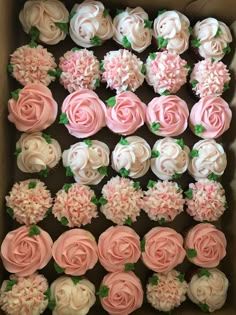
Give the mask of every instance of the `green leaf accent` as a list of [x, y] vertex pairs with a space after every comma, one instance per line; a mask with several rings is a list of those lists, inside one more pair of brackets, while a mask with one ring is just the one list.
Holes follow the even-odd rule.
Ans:
[[107, 176], [108, 176], [108, 172], [107, 171], [108, 167], [107, 166], [103, 166], [101, 167], [100, 167], [97, 169], [99, 173], [104, 175]]
[[135, 266], [134, 263], [126, 263], [125, 265], [125, 269], [123, 270], [128, 271], [134, 271], [135, 270]]
[[114, 107], [116, 104], [116, 97], [114, 97], [116, 96], [112, 97], [107, 100], [106, 101], [107, 105], [111, 107]]
[[151, 130], [156, 131], [161, 127], [159, 126], [161, 126], [159, 122], [152, 122], [150, 126]]
[[219, 177], [219, 176], [213, 173], [212, 173], [210, 174], [209, 174], [207, 178], [210, 180], [215, 181], [217, 181]]
[[49, 310], [53, 311], [55, 309], [56, 305], [56, 300], [54, 299], [52, 300], [50, 300], [48, 304], [48, 306]]
[[159, 10], [158, 12], [158, 16], [162, 15], [164, 13], [168, 11], [165, 9], [163, 10]]
[[168, 40], [166, 39], [163, 38], [165, 37], [160, 36], [159, 35], [157, 39], [158, 43], [158, 49], [165, 48], [167, 46], [168, 42]]
[[72, 186], [72, 184], [68, 183], [66, 184], [64, 184], [63, 188], [66, 193], [68, 193], [69, 190]]
[[161, 225], [165, 223], [166, 222], [165, 218], [160, 218], [159, 220], [158, 218], [158, 223]]
[[119, 144], [124, 145], [129, 145], [129, 142], [124, 138], [122, 136], [119, 142]]
[[6, 212], [7, 212], [9, 216], [13, 218], [14, 216], [14, 210], [12, 208], [8, 207], [6, 210]]
[[140, 182], [136, 181], [138, 182], [134, 182], [133, 186], [135, 190], [139, 190], [140, 188]]
[[67, 226], [69, 222], [67, 218], [65, 216], [63, 217], [62, 217], [60, 221], [63, 226]]
[[188, 29], [190, 34], [191, 36], [193, 33], [193, 29], [190, 25]]
[[61, 30], [67, 34], [68, 34], [69, 29], [68, 24], [69, 23], [65, 23], [57, 22], [54, 24]]
[[225, 83], [223, 88], [223, 92], [226, 92], [224, 91], [229, 90], [230, 86], [229, 88], [229, 83]]
[[185, 68], [189, 71], [191, 71], [192, 67], [189, 65], [187, 64], [183, 67]]
[[59, 68], [55, 69], [57, 70], [51, 70], [51, 69], [47, 72], [50, 76], [58, 78], [60, 77], [63, 71]]
[[206, 268], [201, 268], [198, 273], [198, 277], [200, 278], [204, 276], [205, 276], [209, 278], [211, 274]]
[[102, 45], [102, 41], [100, 37], [96, 36], [94, 36], [91, 40], [91, 44], [94, 46], [101, 46]]
[[147, 70], [145, 65], [142, 65], [141, 72], [144, 76], [145, 75]]
[[69, 122], [69, 120], [66, 113], [62, 113], [60, 116], [60, 119], [59, 124], [68, 124]]
[[19, 94], [21, 90], [22, 89], [16, 89], [15, 91], [11, 92], [11, 97], [15, 100], [17, 101], [19, 98]]
[[180, 273], [177, 277], [180, 282], [183, 283], [185, 280], [185, 274], [184, 273]]
[[198, 125], [198, 124], [194, 126], [194, 130], [196, 135], [197, 135], [205, 131], [205, 127], [201, 125]]
[[191, 40], [191, 46], [194, 48], [199, 48], [201, 45], [201, 43], [199, 39], [195, 38]]
[[123, 36], [122, 41], [122, 45], [126, 48], [130, 48], [131, 46], [131, 44], [127, 37], [128, 36]]
[[66, 176], [69, 177], [73, 177], [74, 175], [70, 167], [68, 167], [70, 166], [66, 167]]
[[46, 299], [50, 300], [51, 294], [51, 292], [49, 288], [44, 292], [45, 297], [45, 301]]
[[180, 179], [181, 178], [183, 174], [181, 173], [175, 173], [172, 177], [172, 179]]
[[199, 151], [195, 149], [194, 149], [189, 153], [189, 157], [192, 158], [200, 156], [199, 155]]
[[104, 287], [103, 285], [97, 293], [98, 296], [103, 297], [107, 297], [109, 292], [109, 290], [108, 286], [104, 285]]
[[118, 15], [126, 11], [122, 9], [116, 9], [116, 15]]
[[14, 70], [14, 69], [13, 65], [9, 64], [7, 67], [7, 69], [8, 73], [12, 74]]
[[211, 62], [214, 63], [215, 61], [215, 59], [211, 57]]
[[73, 52], [75, 52], [81, 50], [80, 48], [76, 47], [75, 47], [70, 50]]
[[126, 219], [125, 224], [131, 226], [133, 222], [131, 218], [130, 217]]
[[94, 85], [97, 89], [97, 87], [100, 87], [100, 80], [98, 79], [97, 78]]
[[165, 96], [166, 96], [170, 95], [170, 91], [168, 90], [166, 90], [161, 93], [160, 94], [160, 95]]
[[37, 182], [29, 182], [28, 187], [29, 189], [33, 189], [37, 186]]
[[31, 39], [33, 42], [38, 40], [40, 35], [40, 32], [38, 28], [34, 26], [33, 26], [30, 31], [29, 34], [31, 38]]
[[90, 139], [86, 139], [82, 141], [89, 147], [92, 147], [92, 141]]
[[151, 158], [155, 158], [159, 157], [160, 153], [158, 150], [152, 150], [151, 153]]
[[51, 136], [44, 133], [42, 133], [42, 136], [48, 144], [51, 144], [52, 142]]
[[181, 137], [181, 139], [177, 139], [176, 142], [181, 148], [183, 151], [184, 147], [184, 141]]
[[194, 79], [191, 83], [193, 89], [194, 88], [195, 88], [198, 83], [198, 81]]
[[52, 215], [52, 208], [49, 208], [47, 212], [46, 211], [46, 216], [50, 215], [51, 213]]
[[193, 189], [189, 188], [188, 190], [184, 192], [185, 196], [189, 199], [193, 199]]
[[140, 243], [141, 252], [145, 252], [145, 248], [146, 242], [145, 238], [143, 238]]
[[207, 304], [200, 303], [198, 304], [202, 312], [207, 313], [209, 312], [209, 308]]
[[104, 65], [104, 61], [101, 61], [99, 65], [99, 69], [104, 72], [105, 70]]
[[74, 11], [70, 12], [69, 16], [69, 20], [70, 20], [77, 14], [75, 13], [77, 12]]
[[64, 273], [65, 269], [61, 267], [55, 262], [54, 263], [54, 267], [55, 271], [59, 274]]
[[196, 257], [197, 255], [197, 253], [195, 249], [193, 248], [187, 250], [187, 254], [188, 258], [191, 258], [189, 259]]
[[119, 172], [121, 176], [122, 178], [123, 176], [123, 178], [128, 176], [130, 172], [131, 171], [124, 168], [121, 168], [119, 171]]
[[109, 202], [103, 197], [100, 197], [99, 200], [100, 205], [105, 205]]
[[214, 37], [215, 38], [216, 38], [223, 34], [223, 33], [220, 27], [218, 27], [217, 31]]
[[106, 8], [105, 8], [103, 12], [103, 16], [106, 17], [110, 14], [109, 13], [110, 9]]
[[145, 19], [144, 22], [144, 27], [150, 29], [152, 28], [153, 22], [153, 21]]
[[6, 292], [11, 291], [14, 285], [15, 285], [19, 282], [16, 280], [10, 280], [7, 282], [6, 291]]
[[230, 45], [228, 43], [227, 45], [223, 50], [223, 51], [225, 54], [229, 54], [231, 51]]
[[35, 225], [34, 225], [30, 227], [29, 232], [29, 236], [32, 237], [38, 235], [40, 235], [41, 232], [40, 232], [39, 228]]
[[82, 279], [80, 276], [72, 276], [71, 279], [75, 285], [79, 283]]
[[16, 152], [15, 150], [14, 154], [17, 158], [18, 156], [22, 151], [22, 149], [20, 148], [16, 148]]
[[39, 174], [41, 176], [46, 178], [47, 177], [49, 173], [49, 169], [47, 168], [45, 169], [40, 171]]
[[157, 286], [159, 281], [158, 276], [153, 276], [149, 279], [149, 283], [153, 286]]
[[151, 60], [155, 60], [157, 55], [156, 53], [151, 53], [150, 52], [149, 57]]
[[100, 204], [99, 203], [99, 200], [95, 197], [97, 196], [94, 196], [89, 200], [96, 205]]
[[152, 188], [156, 185], [156, 181], [150, 180], [149, 181], [147, 185], [147, 188]]
[[33, 40], [31, 40], [28, 45], [29, 45], [30, 48], [35, 48], [39, 45]]

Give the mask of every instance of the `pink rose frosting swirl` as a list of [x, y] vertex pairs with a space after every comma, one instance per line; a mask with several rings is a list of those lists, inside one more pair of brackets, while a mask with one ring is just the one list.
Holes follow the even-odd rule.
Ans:
[[145, 249], [142, 253], [142, 259], [145, 265], [150, 269], [156, 272], [168, 272], [176, 266], [182, 263], [185, 257], [185, 251], [183, 247], [183, 237], [173, 229], [165, 227], [155, 227], [150, 230], [144, 237], [145, 243]]
[[105, 104], [101, 101], [96, 93], [90, 90], [86, 89], [82, 89], [67, 96], [64, 101], [61, 108], [62, 114], [66, 114], [68, 121], [65, 125], [68, 130], [70, 134], [78, 138], [85, 138], [95, 134], [106, 125], [105, 118], [106, 108]]
[[108, 296], [104, 297], [100, 297], [100, 300], [103, 307], [109, 314], [116, 315], [127, 315], [140, 308], [143, 302], [143, 291], [141, 283], [137, 276], [131, 271], [125, 272], [116, 272], [107, 274], [102, 281], [101, 288], [104, 287], [108, 288]]
[[189, 231], [185, 240], [185, 248], [187, 252], [187, 256], [190, 261], [196, 265], [202, 267], [206, 268], [210, 268], [218, 266], [221, 260], [225, 257], [226, 253], [226, 248], [227, 242], [224, 233], [217, 229], [214, 225], [206, 223], [200, 223], [195, 226]]
[[189, 111], [186, 102], [177, 96], [173, 95], [167, 96], [162, 96], [154, 98], [148, 105], [146, 113], [146, 123], [150, 131], [155, 134], [159, 136], [177, 136], [184, 132], [188, 124], [187, 119], [188, 121]]
[[15, 230], [9, 232], [4, 239], [1, 246], [1, 256], [3, 264], [6, 270], [19, 276], [28, 276], [32, 274], [36, 271], [43, 268], [47, 265], [51, 258], [52, 254], [52, 246], [53, 242], [49, 234], [38, 226], [26, 227], [28, 226], [22, 226]]
[[97, 245], [96, 241], [93, 235], [88, 231], [76, 228], [65, 232], [59, 236], [59, 237], [54, 243], [52, 249], [52, 255], [57, 265], [64, 269], [65, 274], [76, 276], [80, 276], [85, 274], [88, 270], [93, 268], [96, 264], [98, 260]]

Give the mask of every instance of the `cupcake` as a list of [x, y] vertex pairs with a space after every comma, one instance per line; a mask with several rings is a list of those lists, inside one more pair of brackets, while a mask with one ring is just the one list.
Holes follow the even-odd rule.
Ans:
[[152, 172], [159, 178], [163, 180], [177, 179], [181, 177], [183, 173], [187, 170], [189, 162], [189, 158], [188, 156], [190, 151], [188, 147], [184, 143], [183, 139], [176, 139], [168, 137], [163, 139], [157, 140], [153, 147], [152, 151], [151, 168]]
[[178, 55], [181, 54], [187, 50], [189, 46], [189, 42], [190, 32], [191, 31], [189, 19], [181, 13], [175, 10], [167, 11], [168, 10], [158, 11], [158, 15], [154, 21], [153, 28], [153, 34], [154, 40], [157, 46], [158, 50], [166, 50], [171, 53]]
[[146, 61], [146, 80], [148, 85], [152, 86], [155, 92], [161, 95], [166, 95], [173, 94], [177, 93], [182, 86], [187, 82], [187, 77], [189, 69], [187, 62], [178, 55], [165, 51], [165, 52], [150, 53]]
[[159, 311], [164, 312], [172, 312], [176, 308], [180, 306], [186, 299], [186, 294], [188, 289], [188, 285], [184, 278], [184, 274], [181, 274], [178, 270], [173, 269], [165, 273], [154, 273], [150, 279], [147, 285], [147, 298], [148, 302], [152, 305], [152, 307]]
[[127, 7], [124, 11], [119, 12], [116, 16], [113, 21], [114, 30], [114, 34], [113, 39], [119, 44], [125, 48], [131, 49], [139, 53], [143, 52], [151, 43], [152, 35], [152, 30], [151, 30], [153, 22], [149, 20], [148, 14], [140, 7], [132, 8]]
[[226, 248], [227, 242], [224, 233], [217, 229], [214, 225], [207, 223], [200, 223], [190, 229], [185, 239], [185, 247], [187, 254], [187, 258], [194, 264], [201, 267], [206, 268], [210, 268], [217, 267], [222, 259], [226, 256]]
[[149, 103], [147, 107], [146, 114], [146, 124], [150, 131], [156, 135], [166, 137], [177, 136], [183, 133], [187, 127], [188, 123], [188, 119], [189, 113], [188, 106], [184, 100], [175, 95], [169, 95], [167, 96], [162, 96], [153, 98]]
[[80, 184], [91, 185], [96, 185], [100, 183], [107, 174], [107, 170], [109, 163], [109, 157], [110, 151], [108, 146], [103, 142], [96, 140], [87, 139], [82, 142], [74, 143], [76, 144], [71, 145], [69, 149], [64, 151], [62, 155], [63, 164], [66, 169], [66, 176], [73, 176], [75, 181]]
[[38, 270], [42, 269], [47, 265], [50, 260], [52, 256], [52, 246], [53, 242], [49, 234], [41, 228], [35, 225], [30, 226], [21, 226], [21, 227], [11, 231], [6, 235], [1, 245], [1, 256], [3, 264], [5, 268], [8, 272], [16, 274], [16, 276], [23, 277], [30, 276]]
[[149, 145], [143, 138], [136, 136], [131, 136], [126, 138], [122, 138], [116, 146], [112, 153], [111, 157], [112, 163], [112, 167], [115, 171], [120, 173], [122, 175], [127, 175], [132, 178], [138, 178], [144, 176], [148, 171], [150, 166], [151, 150]]
[[108, 87], [113, 90], [116, 90], [117, 95], [118, 94], [128, 90], [135, 92], [143, 83], [145, 76], [146, 69], [143, 63], [136, 55], [129, 51], [125, 49], [119, 49], [121, 50], [111, 51], [105, 55], [101, 65], [102, 71], [102, 82], [106, 82]]
[[105, 216], [109, 220], [118, 225], [123, 225], [125, 224], [130, 225], [134, 222], [136, 222], [137, 218], [140, 214], [141, 209], [143, 204], [142, 199], [143, 195], [142, 191], [139, 186], [139, 184], [127, 178], [122, 178], [117, 176], [112, 178], [103, 186], [102, 191], [102, 196], [100, 199], [100, 203], [101, 205], [100, 210]]
[[116, 272], [107, 274], [103, 279], [98, 293], [102, 306], [109, 314], [116, 315], [128, 315], [141, 307], [143, 302], [143, 291], [141, 282], [135, 274], [131, 270], [126, 272]]
[[146, 109], [146, 105], [133, 93], [129, 91], [119, 93], [116, 97], [112, 97], [107, 100], [106, 121], [107, 127], [112, 131], [119, 134], [124, 135], [128, 135], [132, 134], [139, 128], [144, 124], [145, 120]]
[[197, 221], [217, 221], [223, 214], [226, 209], [227, 205], [225, 194], [225, 191], [222, 185], [218, 182], [206, 179], [201, 179], [195, 183], [190, 183], [189, 188], [185, 193], [186, 197], [187, 213], [191, 216]]
[[47, 188], [43, 182], [37, 179], [29, 179], [14, 184], [8, 196], [5, 197], [6, 201], [7, 211], [9, 215], [21, 224], [29, 225], [36, 224], [41, 221], [46, 217], [50, 210], [52, 206], [53, 200], [50, 192]]
[[86, 89], [95, 90], [100, 84], [100, 75], [99, 62], [93, 52], [86, 49], [81, 49], [73, 48], [72, 50], [68, 51], [60, 58], [59, 67], [61, 71], [60, 78], [60, 82], [64, 87], [66, 89], [71, 93], [82, 89]]
[[20, 131], [29, 133], [41, 131], [47, 128], [53, 124], [57, 116], [58, 106], [56, 101], [55, 101], [51, 92], [47, 87], [41, 84], [33, 84], [31, 83], [26, 85], [23, 89], [19, 89], [13, 92], [12, 93], [12, 98], [8, 102], [8, 109], [9, 113], [8, 118], [10, 122], [14, 123], [16, 128]]
[[40, 173], [38, 174], [46, 178], [51, 168], [52, 169], [58, 164], [61, 157], [61, 148], [59, 144], [56, 140], [52, 138], [48, 135], [40, 132], [34, 132], [36, 133], [29, 134], [23, 133], [20, 138], [16, 144], [16, 150], [15, 154], [17, 158], [17, 165], [19, 169], [23, 172], [28, 173]]
[[226, 131], [229, 129], [232, 117], [232, 113], [230, 108], [228, 104], [224, 99], [220, 97], [210, 96], [206, 96], [194, 105], [191, 110], [189, 124], [192, 131], [198, 136], [204, 139], [218, 138]]
[[32, 41], [39, 41], [44, 43], [48, 45], [54, 45], [65, 39], [68, 31], [69, 13], [68, 11], [62, 2], [57, 0], [29, 0], [25, 2], [24, 7], [19, 14], [19, 18], [25, 32], [31, 36]]
[[134, 230], [129, 227], [125, 226], [112, 226], [101, 234], [98, 241], [98, 252], [99, 260], [101, 264], [106, 270], [110, 272], [123, 271], [134, 270], [134, 265], [139, 259], [141, 255], [140, 244], [140, 238]]
[[161, 181], [156, 182], [152, 181], [149, 181], [148, 186], [148, 190], [144, 192], [143, 205], [143, 209], [147, 214], [150, 219], [154, 221], [158, 221], [160, 224], [173, 221], [177, 215], [183, 212], [184, 205], [184, 201], [182, 193], [183, 192], [179, 185], [175, 182]]
[[142, 260], [146, 267], [156, 272], [165, 273], [171, 270], [183, 262], [186, 254], [183, 245], [183, 237], [173, 229], [166, 227], [154, 227], [145, 235], [142, 241]]
[[229, 45], [232, 41], [232, 36], [230, 30], [226, 24], [214, 18], [210, 17], [196, 23], [193, 29], [193, 33], [192, 37], [191, 45], [200, 60], [201, 59], [213, 58], [217, 61], [223, 59], [224, 55], [229, 53], [231, 50]]
[[191, 176], [198, 180], [202, 179], [207, 178], [211, 180], [217, 180], [218, 177], [222, 176], [227, 165], [226, 154], [222, 145], [218, 143], [213, 139], [204, 139], [206, 140], [201, 140], [196, 143], [193, 147], [192, 151], [190, 153], [190, 160], [188, 170]]
[[48, 282], [44, 276], [36, 273], [32, 273], [34, 274], [25, 277], [14, 275], [10, 275], [9, 280], [4, 280], [1, 286], [0, 293], [0, 301], [1, 309], [8, 315], [15, 315], [19, 314], [24, 315], [32, 314], [35, 315], [39, 315], [43, 313], [46, 309], [48, 305], [49, 300], [48, 293]]
[[52, 255], [54, 259], [54, 267], [57, 273], [64, 273], [68, 275], [76, 276], [80, 276], [85, 274], [89, 270], [93, 268], [96, 264], [98, 260], [98, 256], [97, 245], [96, 241], [93, 235], [89, 232], [85, 230], [76, 228], [71, 230], [67, 231], [60, 235], [58, 239], [54, 243], [52, 249]]
[[76, 91], [67, 96], [63, 102], [61, 109], [62, 113], [60, 117], [60, 124], [65, 124], [66, 128], [68, 129], [69, 133], [77, 138], [85, 138], [95, 134], [99, 131], [106, 125], [105, 119], [106, 105], [101, 101], [96, 93], [90, 90], [86, 89], [83, 89]]
[[87, 48], [95, 46], [100, 46], [105, 41], [111, 38], [114, 32], [111, 18], [109, 14], [109, 10], [105, 8], [103, 4], [100, 1], [86, 0], [80, 4], [75, 4], [71, 12], [70, 27], [69, 32], [72, 40], [79, 46]]

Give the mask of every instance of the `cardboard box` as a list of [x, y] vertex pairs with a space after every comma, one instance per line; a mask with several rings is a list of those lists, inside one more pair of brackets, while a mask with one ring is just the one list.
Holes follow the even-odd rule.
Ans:
[[[6, 215], [4, 198], [15, 181], [35, 177], [28, 174], [24, 174], [17, 169], [14, 154], [16, 141], [21, 134], [16, 131], [14, 126], [7, 121], [7, 102], [11, 91], [19, 87], [15, 80], [9, 77], [6, 70], [9, 60], [9, 55], [18, 47], [30, 41], [24, 33], [18, 20], [19, 9], [23, 7], [24, 1], [10, 0], [6, 1], [0, 0], [0, 41], [1, 45], [0, 56], [0, 78], [1, 82], [0, 95], [0, 192], [0, 204], [1, 208], [0, 231], [1, 241], [8, 231], [19, 226]], [[214, 314], [221, 315], [236, 315], [236, 265], [235, 261], [236, 241], [236, 148], [235, 131], [236, 107], [235, 72], [236, 58], [232, 53], [223, 60], [231, 67], [231, 78], [230, 91], [226, 92], [223, 97], [229, 102], [233, 112], [231, 128], [219, 141], [223, 143], [227, 154], [228, 165], [222, 181], [226, 191], [229, 207], [218, 224], [224, 231], [228, 240], [227, 255], [220, 267], [226, 274], [231, 283], [227, 301], [223, 309]], [[212, 16], [224, 21], [229, 25], [233, 22], [236, 16], [236, 5], [235, 0], [198, 0], [194, 1], [184, 0], [161, 0], [157, 1], [145, 0], [103, 0], [105, 5], [113, 9], [128, 6], [141, 6], [149, 12], [151, 18], [155, 18], [158, 9], [177, 9], [184, 13], [194, 22], [200, 18]], [[58, 124], [58, 120], [55, 124], [46, 131], [57, 139], [61, 145], [63, 150], [79, 140], [69, 135], [65, 127]], [[72, 180], [65, 177], [65, 170], [61, 164], [58, 168], [48, 176], [45, 182], [54, 195], [65, 183]], [[38, 225], [47, 230], [54, 240], [66, 229], [51, 215]], [[85, 226], [97, 237], [112, 224], [102, 216], [94, 220], [91, 226]], [[112, 150], [120, 137], [109, 132], [106, 127], [100, 132], [91, 138], [106, 142]], [[133, 226], [141, 237], [156, 224], [148, 220], [146, 216], [142, 214]], [[194, 223], [187, 214], [181, 214], [174, 222], [167, 225], [181, 232]], [[58, 61], [59, 56], [76, 45], [69, 38], [55, 46], [49, 47], [50, 51], [54, 53]], [[201, 315], [201, 311], [193, 304], [187, 301], [173, 314], [180, 315]], [[95, 269], [87, 273], [88, 278], [95, 284], [97, 289], [105, 273], [104, 269], [98, 264]], [[54, 83], [49, 86], [60, 106], [67, 93], [59, 83]], [[142, 88], [138, 89], [137, 94], [145, 103], [149, 102], [155, 95], [151, 88], [144, 84]], [[105, 51], [119, 49], [114, 41], [110, 40], [103, 47], [93, 49], [98, 58], [102, 59]], [[136, 269], [137, 274], [141, 279], [144, 286], [148, 276], [152, 274], [139, 262]], [[157, 138], [149, 132], [145, 126], [138, 131], [137, 135], [143, 136], [152, 146]], [[140, 315], [153, 315], [159, 313], [144, 302], [143, 308], [133, 314]], [[186, 85], [178, 94], [186, 100], [191, 108], [195, 101], [191, 96]], [[58, 276], [54, 270], [52, 262], [43, 271], [50, 282]], [[183, 135], [186, 144], [190, 146], [200, 139], [194, 136], [188, 129]], [[105, 89], [105, 85], [96, 91], [103, 101], [115, 94], [111, 91]], [[107, 314], [98, 303], [90, 310], [89, 315], [101, 314]], [[141, 183], [144, 187], [150, 179], [156, 179], [151, 171], [141, 179]], [[181, 182], [184, 189], [192, 179], [186, 174]], [[186, 260], [183, 265], [176, 268], [180, 270], [186, 270], [190, 268], [190, 264]], [[141, 54], [141, 58], [145, 60], [149, 52], [156, 50], [151, 47]], [[94, 188], [98, 194], [107, 180], [103, 180], [101, 184]], [[183, 56], [193, 64], [194, 58], [188, 53]], [[76, 1], [64, 1], [69, 10]], [[7, 275], [1, 264], [1, 282]], [[110, 177], [116, 174], [110, 168], [109, 173]], [[236, 33], [236, 21], [232, 26]], [[49, 310], [44, 314], [52, 314]]]

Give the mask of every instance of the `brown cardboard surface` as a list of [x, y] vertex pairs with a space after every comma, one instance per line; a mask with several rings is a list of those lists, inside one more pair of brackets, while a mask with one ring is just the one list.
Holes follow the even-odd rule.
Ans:
[[[6, 70], [9, 55], [15, 48], [28, 42], [28, 37], [24, 34], [18, 21], [18, 12], [24, 1], [7, 0], [9, 1], [0, 0], [0, 41], [1, 45], [0, 56], [0, 76], [1, 80], [0, 97], [1, 102], [0, 111], [0, 205], [1, 212], [0, 227], [1, 240], [8, 230], [19, 226], [6, 215], [4, 197], [15, 181], [36, 177], [34, 175], [24, 174], [17, 169], [13, 155], [15, 142], [20, 135], [11, 124], [7, 122], [7, 103], [10, 91], [20, 86], [13, 79], [8, 77]], [[225, 307], [214, 314], [221, 315], [236, 315], [236, 309], [236, 265], [234, 261], [236, 248], [236, 213], [234, 209], [236, 205], [236, 148], [235, 125], [236, 113], [235, 72], [236, 59], [232, 54], [224, 60], [227, 64], [231, 64], [231, 89], [224, 94], [224, 98], [229, 102], [233, 111], [233, 118], [231, 128], [219, 141], [223, 143], [228, 157], [228, 166], [222, 180], [227, 196], [229, 208], [223, 217], [217, 225], [225, 231], [228, 241], [227, 256], [223, 261], [220, 267], [227, 275], [231, 283], [229, 294]], [[182, 11], [195, 20], [200, 16], [215, 16], [229, 23], [233, 21], [236, 11], [235, 1], [225, 0], [222, 4], [221, 0], [207, 1], [186, 1], [162, 0], [158, 1], [140, 0], [115, 0], [111, 1], [103, 0], [108, 7], [141, 6], [151, 12], [151, 16], [154, 17], [158, 9], [168, 8]], [[61, 164], [44, 180], [54, 195], [66, 182], [72, 182], [72, 179], [65, 176], [65, 170]], [[58, 124], [58, 120], [46, 132], [58, 140], [63, 150], [79, 140], [70, 135], [65, 127]], [[54, 240], [66, 229], [51, 215], [38, 225], [48, 231]], [[93, 233], [96, 238], [112, 223], [101, 215], [85, 228]], [[112, 150], [121, 137], [113, 134], [105, 128], [91, 138], [106, 142]], [[184, 212], [174, 222], [167, 225], [180, 232], [196, 223]], [[148, 219], [143, 213], [133, 227], [141, 237], [156, 224]], [[62, 43], [48, 48], [57, 58], [69, 49], [76, 46], [69, 37]], [[87, 277], [98, 287], [106, 272], [98, 263], [94, 270], [88, 272]], [[60, 109], [63, 100], [68, 94], [59, 83], [52, 83], [50, 87]], [[174, 313], [178, 315], [195, 315], [202, 314], [198, 308], [190, 302], [186, 302]], [[146, 104], [156, 95], [145, 83], [136, 93]], [[96, 56], [101, 60], [106, 51], [118, 49], [116, 44], [111, 39], [101, 47], [94, 49]], [[135, 270], [142, 282], [144, 287], [148, 277], [152, 274], [139, 262]], [[145, 138], [152, 147], [157, 137], [149, 132], [145, 126], [135, 133]], [[192, 97], [186, 84], [177, 95], [186, 100], [190, 108], [196, 100]], [[51, 283], [58, 275], [54, 272], [52, 261], [43, 272]], [[136, 315], [153, 315], [159, 313], [144, 303], [143, 308], [135, 312]], [[114, 95], [112, 91], [106, 89], [104, 85], [96, 91], [103, 101]], [[200, 138], [194, 137], [189, 128], [183, 135], [185, 141], [190, 147]], [[144, 188], [149, 179], [155, 179], [154, 175], [150, 172], [139, 180]], [[88, 313], [92, 315], [97, 314], [101, 315], [106, 313], [98, 304]], [[191, 177], [186, 174], [180, 182], [184, 189], [191, 180]], [[192, 266], [186, 261], [176, 269], [187, 271]], [[145, 60], [150, 51], [156, 51], [153, 46], [140, 55], [141, 59]], [[194, 64], [194, 59], [190, 52], [183, 55], [190, 63]], [[94, 188], [98, 196], [107, 179]], [[66, 5], [70, 10], [74, 0], [65, 1]], [[1, 281], [8, 274], [1, 269]], [[109, 177], [116, 175], [109, 166]], [[45, 314], [52, 314], [48, 310]], [[234, 26], [236, 32], [236, 22]]]

